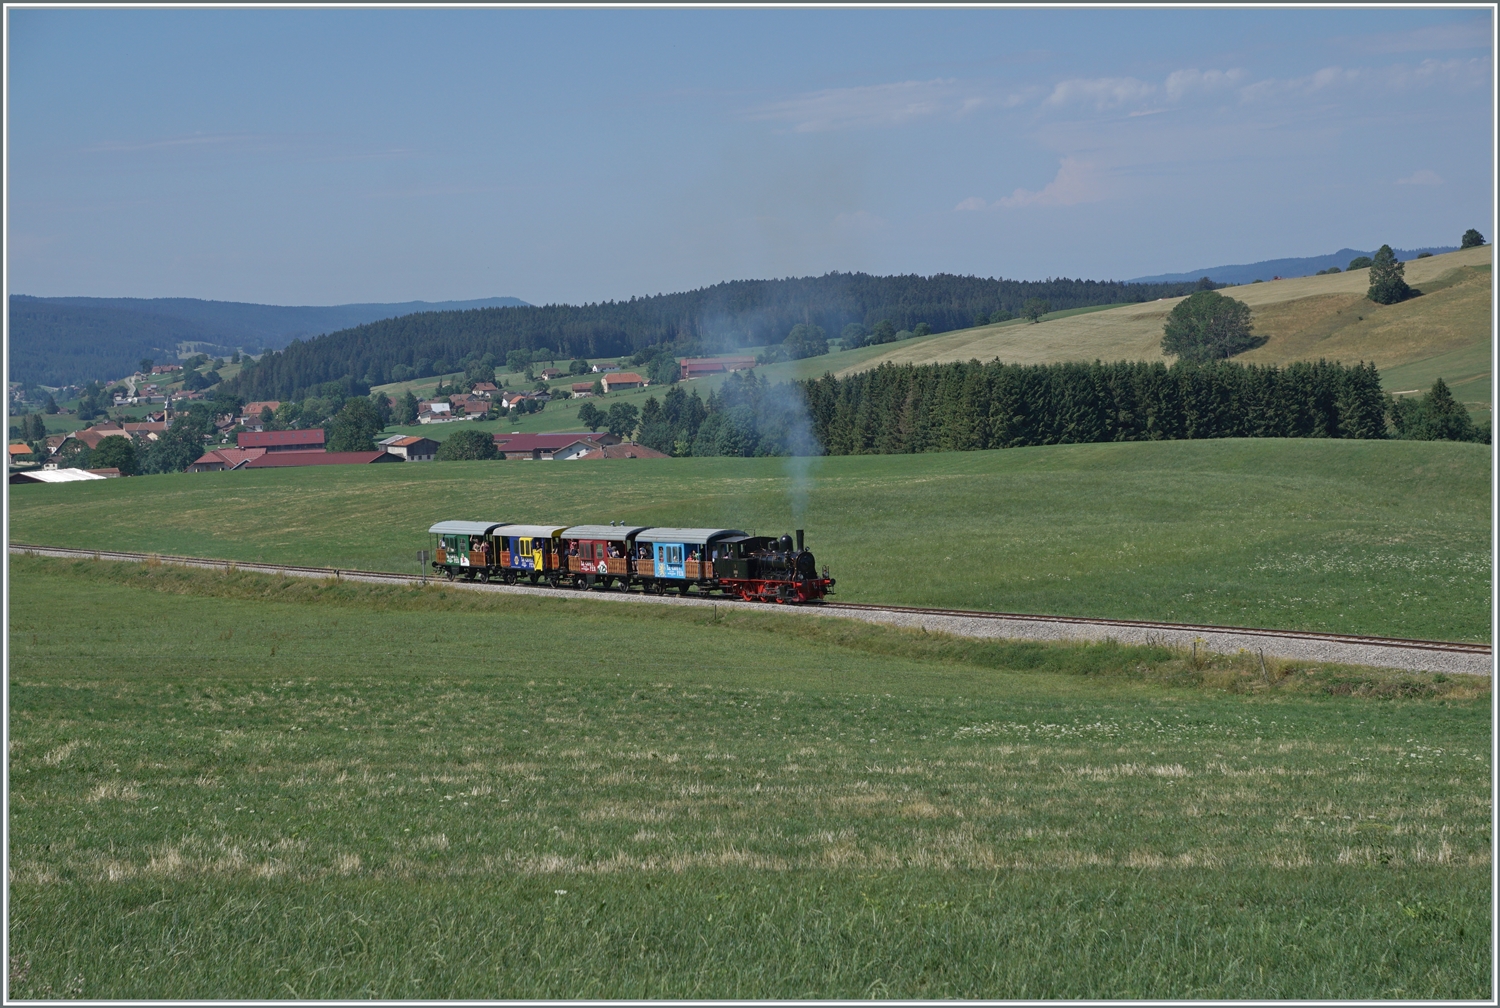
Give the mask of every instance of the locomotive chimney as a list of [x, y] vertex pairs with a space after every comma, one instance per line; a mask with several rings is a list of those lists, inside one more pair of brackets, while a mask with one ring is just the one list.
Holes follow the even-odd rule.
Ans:
[[795, 530], [796, 542], [796, 549], [800, 554], [804, 549], [804, 530], [800, 529]]

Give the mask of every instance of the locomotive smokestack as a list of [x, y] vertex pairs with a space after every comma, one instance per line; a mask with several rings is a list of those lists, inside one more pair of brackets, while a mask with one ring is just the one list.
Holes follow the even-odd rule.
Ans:
[[804, 530], [800, 529], [795, 530], [796, 542], [796, 548], [799, 553], [804, 550]]

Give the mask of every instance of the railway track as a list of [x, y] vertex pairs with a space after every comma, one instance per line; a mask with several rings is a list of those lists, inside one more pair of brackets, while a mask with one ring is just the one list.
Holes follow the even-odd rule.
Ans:
[[[1490, 674], [1493, 660], [1492, 645], [1484, 644], [1222, 626], [945, 609], [861, 603], [827, 602], [821, 604], [778, 608], [783, 612], [851, 618], [975, 637], [1097, 641], [1195, 646], [1214, 652], [1250, 651], [1285, 658], [1370, 665], [1420, 671]], [[417, 574], [233, 561], [209, 558], [10, 543], [10, 553], [136, 562], [156, 561], [185, 566], [307, 577], [408, 584], [422, 580]], [[612, 591], [589, 593], [591, 598], [683, 605], [719, 605], [764, 611], [766, 604], [706, 596], [653, 595]], [[554, 596], [558, 590], [545, 587], [459, 581], [442, 583], [467, 589]]]

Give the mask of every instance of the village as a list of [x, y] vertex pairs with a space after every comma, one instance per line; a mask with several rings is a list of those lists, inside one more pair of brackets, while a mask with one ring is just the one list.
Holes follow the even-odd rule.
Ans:
[[[10, 483], [62, 483], [134, 475], [135, 466], [110, 464], [119, 454], [137, 455], [161, 440], [185, 413], [213, 410], [211, 428], [200, 434], [203, 451], [182, 470], [191, 473], [306, 466], [440, 461], [441, 438], [401, 433], [377, 438], [371, 450], [330, 450], [328, 425], [299, 426], [300, 404], [271, 400], [249, 402], [221, 413], [212, 392], [192, 385], [215, 379], [214, 362], [201, 358], [170, 366], [149, 362], [130, 376], [89, 389], [58, 389], [46, 396], [77, 396], [82, 404], [73, 414], [88, 412], [91, 394], [107, 400], [116, 410], [115, 417], [96, 421], [81, 429], [26, 437], [47, 422], [43, 412], [22, 416], [23, 428], [12, 427], [8, 455]], [[605, 363], [584, 374], [591, 380], [548, 386], [569, 376], [557, 368], [539, 369], [534, 388], [507, 391], [493, 380], [458, 382], [443, 395], [420, 399], [411, 393], [384, 396], [386, 426], [446, 424], [499, 419], [538, 411], [555, 399], [588, 399], [654, 385], [646, 376]], [[492, 433], [495, 460], [566, 461], [668, 457], [665, 453], [627, 439], [630, 431], [581, 430], [543, 433]], [[752, 357], [679, 358], [678, 373], [685, 380], [751, 369], [756, 363]], [[143, 409], [137, 421], [125, 418]], [[20, 393], [12, 391], [13, 410]], [[435, 392], [446, 389], [440, 378]], [[210, 369], [200, 376], [197, 365]]]

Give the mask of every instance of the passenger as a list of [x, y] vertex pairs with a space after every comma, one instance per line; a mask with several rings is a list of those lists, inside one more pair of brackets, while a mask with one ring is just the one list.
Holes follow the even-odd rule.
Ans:
[[579, 554], [578, 542], [575, 540], [571, 542], [568, 555], [571, 557], [577, 557]]
[[696, 562], [698, 558], [697, 546], [690, 549], [687, 558], [690, 561]]

